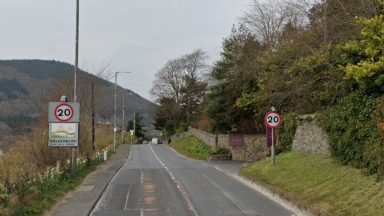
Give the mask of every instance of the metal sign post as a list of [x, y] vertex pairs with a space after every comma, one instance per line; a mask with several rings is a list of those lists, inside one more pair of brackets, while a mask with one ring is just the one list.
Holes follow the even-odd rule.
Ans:
[[[53, 147], [70, 147], [76, 150], [78, 145], [79, 133], [80, 112], [79, 103], [73, 102], [67, 102], [67, 97], [62, 95], [61, 102], [49, 102], [48, 114], [49, 132], [48, 146]], [[75, 164], [72, 164], [72, 170], [74, 166], [75, 167], [70, 174], [75, 174], [76, 166]]]
[[[277, 128], [281, 126], [282, 122], [282, 116], [278, 113], [274, 107], [271, 107], [271, 111], [266, 114], [265, 119], [265, 123], [267, 127], [271, 129], [271, 155], [272, 165], [276, 164], [275, 163], [275, 128]], [[267, 145], [268, 143], [268, 133], [267, 135]], [[269, 131], [268, 129], [267, 132]]]

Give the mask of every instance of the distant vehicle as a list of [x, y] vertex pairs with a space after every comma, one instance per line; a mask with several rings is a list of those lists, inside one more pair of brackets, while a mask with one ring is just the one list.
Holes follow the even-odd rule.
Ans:
[[158, 138], [152, 138], [152, 139], [151, 143], [154, 144], [159, 144], [159, 142]]

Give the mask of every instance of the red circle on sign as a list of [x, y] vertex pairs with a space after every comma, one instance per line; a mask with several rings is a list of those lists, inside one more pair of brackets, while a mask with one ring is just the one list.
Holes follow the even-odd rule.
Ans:
[[[57, 105], [54, 110], [54, 115], [57, 120], [61, 122], [66, 122], [72, 119], [74, 115], [74, 110], [72, 106], [66, 103], [62, 103], [58, 105]], [[68, 116], [66, 114], [64, 109], [60, 114], [58, 113], [60, 109], [60, 108], [64, 107], [69, 108], [70, 112]], [[63, 117], [64, 115], [64, 119]]]
[[282, 116], [277, 112], [272, 111], [267, 113], [264, 120], [265, 120], [265, 124], [270, 128], [277, 128], [281, 126], [282, 122]]

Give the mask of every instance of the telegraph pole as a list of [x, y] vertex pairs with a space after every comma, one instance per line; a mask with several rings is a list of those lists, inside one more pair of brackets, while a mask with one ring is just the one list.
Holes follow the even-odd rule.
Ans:
[[91, 89], [92, 99], [92, 138], [93, 150], [96, 150], [95, 135], [95, 103], [94, 99], [95, 101], [94, 94], [94, 83], [92, 80], [91, 84], [92, 90]]
[[135, 137], [136, 133], [135, 129], [136, 131], [136, 116], [135, 107], [134, 109], [134, 114], [133, 125], [133, 129], [134, 133], [133, 131], [133, 137]]
[[[74, 102], [77, 102], [77, 79], [78, 65], [79, 45], [79, 0], [76, 0], [76, 36], [75, 55], [75, 63], [74, 82]], [[77, 147], [73, 147], [72, 149], [72, 153], [71, 172], [71, 177], [74, 178], [76, 177], [77, 153]]]
[[116, 118], [117, 102], [117, 77], [119, 73], [131, 73], [129, 72], [115, 72], [115, 84], [114, 101], [114, 131], [113, 129], [114, 134], [113, 149], [115, 153], [116, 151], [116, 139], [117, 125], [116, 120], [117, 116]]
[[122, 144], [124, 144], [125, 127], [125, 95], [123, 91], [123, 106], [122, 110], [123, 114], [122, 123]]

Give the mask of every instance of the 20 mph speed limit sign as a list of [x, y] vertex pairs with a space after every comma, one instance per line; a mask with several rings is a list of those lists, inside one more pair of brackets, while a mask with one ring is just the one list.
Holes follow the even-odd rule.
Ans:
[[54, 112], [56, 120], [63, 122], [65, 122], [69, 121], [73, 118], [74, 114], [74, 109], [71, 105], [64, 103], [57, 106], [56, 107]]
[[72, 103], [60, 102], [53, 102], [49, 103], [49, 115], [48, 113], [49, 122], [53, 123], [57, 122], [58, 123], [74, 123], [79, 122], [79, 105], [80, 104], [71, 102]]
[[280, 127], [280, 126], [282, 123], [282, 117], [279, 113], [275, 112], [268, 112], [265, 117], [265, 125], [266, 123], [267, 127], [272, 128], [276, 128]]

